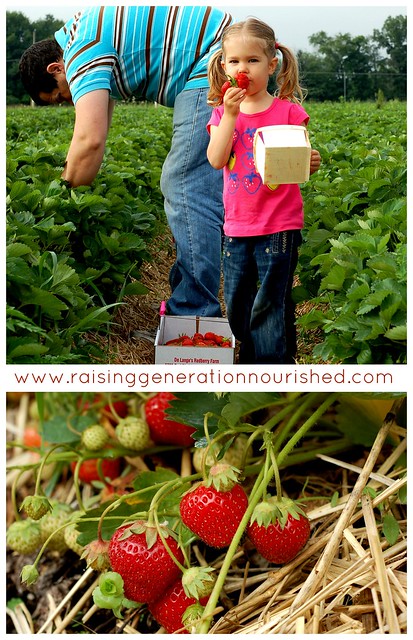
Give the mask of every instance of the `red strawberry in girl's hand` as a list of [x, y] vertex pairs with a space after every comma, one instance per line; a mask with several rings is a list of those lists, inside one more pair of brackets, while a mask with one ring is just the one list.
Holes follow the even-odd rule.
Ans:
[[225, 81], [221, 88], [221, 93], [223, 97], [225, 93], [229, 88], [238, 86], [237, 85], [237, 83], [236, 79], [231, 76], [227, 75], [228, 79], [226, 82]]
[[240, 72], [235, 77], [237, 84], [238, 87], [245, 90], [248, 88], [249, 84], [249, 79], [246, 73]]
[[298, 554], [308, 541], [310, 534], [310, 523], [305, 514], [295, 502], [287, 498], [278, 499], [277, 497], [273, 497], [257, 505], [247, 529], [247, 534], [259, 553], [270, 562], [277, 564], [284, 564], [289, 562]]
[[[170, 586], [160, 598], [149, 606], [149, 610], [157, 622], [164, 627], [167, 633], [173, 633], [181, 630], [180, 633], [189, 633], [184, 627], [182, 617], [188, 607], [199, 602], [194, 598], [188, 597], [185, 592], [181, 579], [178, 579], [174, 584]], [[204, 597], [199, 601], [202, 606], [207, 603], [209, 597]]]
[[172, 393], [164, 392], [160, 392], [148, 400], [145, 405], [145, 410], [146, 420], [149, 426], [151, 437], [156, 444], [174, 444], [185, 447], [190, 446], [194, 444], [194, 440], [191, 435], [197, 430], [190, 426], [171, 420], [166, 416], [165, 411], [170, 405], [170, 401], [176, 398]]
[[[112, 570], [117, 572], [123, 577], [125, 597], [131, 600], [141, 603], [149, 603], [159, 599], [165, 590], [178, 579], [181, 574], [181, 570], [168, 553], [156, 528], [150, 526], [144, 521], [137, 521], [118, 528], [113, 535], [109, 544], [109, 557]], [[166, 542], [176, 559], [182, 564], [184, 560], [183, 554], [176, 541], [169, 534], [165, 528]]]
[[225, 81], [227, 82], [224, 82], [221, 88], [222, 96], [223, 96], [230, 87], [233, 86], [230, 81]]
[[[204, 482], [199, 484], [183, 496], [180, 503], [180, 511], [182, 520], [187, 527], [208, 545], [217, 548], [223, 548], [230, 544], [248, 506], [248, 498], [241, 485], [232, 483], [232, 488], [225, 490], [220, 490]], [[210, 473], [215, 471], [212, 466]], [[230, 465], [219, 465], [228, 467]]]

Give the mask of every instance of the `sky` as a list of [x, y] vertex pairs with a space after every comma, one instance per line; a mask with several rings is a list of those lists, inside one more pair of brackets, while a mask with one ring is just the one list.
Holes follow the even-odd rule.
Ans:
[[[389, 1], [385, 2], [362, 0], [335, 4], [319, 2], [315, 5], [296, 1], [293, 5], [260, 0], [258, 6], [253, 6], [252, 1], [246, 2], [242, 0], [233, 5], [210, 0], [210, 5], [219, 6], [232, 14], [235, 20], [242, 20], [252, 15], [269, 23], [275, 31], [278, 41], [296, 51], [300, 50], [312, 51], [308, 40], [309, 36], [324, 30], [330, 38], [340, 34], [348, 33], [353, 37], [361, 35], [368, 37], [373, 33], [374, 29], [381, 29], [388, 16], [407, 15], [407, 7], [401, 3], [392, 6]], [[43, 18], [48, 14], [64, 22], [83, 6], [82, 4], [74, 5], [60, 5], [50, 6], [27, 2], [24, 6], [6, 5], [6, 11], [15, 11], [24, 13], [31, 21]], [[187, 3], [173, 2], [159, 2], [155, 4], [185, 4], [194, 5], [199, 4], [203, 5], [209, 3], [193, 0]], [[100, 2], [96, 4], [117, 4], [112, 2]], [[123, 2], [119, 4], [125, 5], [134, 3]]]

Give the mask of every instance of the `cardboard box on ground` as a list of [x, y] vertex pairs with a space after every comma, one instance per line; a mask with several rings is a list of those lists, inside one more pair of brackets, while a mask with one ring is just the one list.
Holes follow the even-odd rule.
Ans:
[[[181, 365], [188, 364], [234, 364], [235, 340], [227, 320], [223, 318], [192, 316], [175, 316], [161, 315], [159, 327], [155, 339], [155, 364]], [[188, 346], [171, 346], [164, 344], [182, 335], [192, 336], [196, 333], [206, 334], [204, 333], [211, 332], [229, 339], [230, 347]]]

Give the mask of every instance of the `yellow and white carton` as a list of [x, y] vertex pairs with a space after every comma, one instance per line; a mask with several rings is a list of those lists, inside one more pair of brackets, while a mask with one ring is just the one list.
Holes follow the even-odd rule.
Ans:
[[275, 125], [259, 128], [255, 131], [253, 146], [255, 167], [266, 185], [291, 184], [298, 184], [306, 182], [309, 178], [310, 170], [311, 147], [306, 127], [291, 125]]
[[[160, 321], [155, 340], [155, 364], [180, 365], [200, 365], [233, 364], [235, 351], [235, 338], [226, 319], [215, 317], [160, 315]], [[211, 332], [231, 339], [231, 347], [187, 346], [166, 345], [165, 343], [182, 335], [192, 336], [196, 333]]]

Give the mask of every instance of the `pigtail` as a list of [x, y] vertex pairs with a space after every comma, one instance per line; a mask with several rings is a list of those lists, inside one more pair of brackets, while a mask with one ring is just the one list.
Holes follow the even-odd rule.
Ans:
[[216, 107], [222, 104], [222, 95], [221, 88], [223, 84], [227, 79], [225, 72], [221, 64], [223, 52], [219, 50], [209, 59], [208, 70], [209, 91], [207, 98], [208, 102], [211, 106]]
[[285, 46], [277, 42], [277, 49], [282, 53], [282, 62], [281, 67], [277, 75], [276, 81], [278, 88], [277, 96], [281, 99], [286, 99], [298, 103], [302, 103], [305, 97], [304, 92], [299, 82], [299, 67], [297, 59], [292, 50]]

